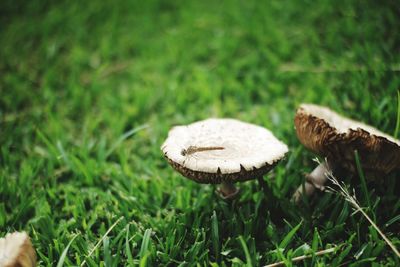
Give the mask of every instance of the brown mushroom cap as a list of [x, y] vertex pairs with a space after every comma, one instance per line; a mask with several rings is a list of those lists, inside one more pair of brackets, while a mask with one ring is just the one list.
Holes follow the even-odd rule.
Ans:
[[328, 161], [340, 166], [352, 173], [356, 173], [355, 155], [354, 151], [357, 150], [360, 157], [360, 161], [363, 169], [367, 177], [374, 178], [387, 174], [393, 170], [400, 167], [400, 141], [366, 124], [346, 118], [331, 110], [325, 107], [309, 104], [302, 104], [297, 111], [294, 121], [297, 135], [301, 143], [307, 148], [321, 156], [326, 157]]
[[5, 267], [13, 267], [17, 266], [24, 267], [32, 267], [36, 266], [36, 253], [33, 247], [29, 237], [25, 232], [16, 232], [7, 234], [4, 238], [0, 238], [0, 266]]
[[[225, 182], [233, 183], [257, 178], [263, 175], [269, 171], [284, 157], [288, 150], [287, 146], [276, 138], [271, 132], [262, 127], [232, 119], [210, 119], [202, 121], [196, 122], [186, 126], [176, 126], [169, 132], [168, 137], [161, 148], [166, 158], [172, 167], [184, 176], [199, 183], [217, 184]], [[184, 151], [190, 148], [211, 148], [213, 147], [217, 149], [199, 151], [190, 155], [185, 155]]]
[[175, 162], [170, 159], [165, 155], [166, 158], [171, 166], [180, 173], [184, 176], [198, 183], [207, 184], [219, 184], [223, 182], [232, 182], [232, 183], [245, 181], [254, 179], [261, 176], [269, 172], [280, 161], [278, 160], [271, 165], [266, 163], [265, 166], [248, 171], [243, 168], [238, 172], [230, 173], [226, 173], [224, 174], [220, 172], [213, 173], [197, 171], [192, 170], [181, 165]]

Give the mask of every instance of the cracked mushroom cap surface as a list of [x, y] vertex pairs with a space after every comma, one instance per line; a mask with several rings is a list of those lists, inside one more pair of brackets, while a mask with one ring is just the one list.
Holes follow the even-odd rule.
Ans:
[[36, 266], [36, 253], [33, 247], [29, 237], [25, 232], [16, 232], [12, 233], [8, 233], [4, 238], [0, 238], [0, 267], [32, 267]]
[[164, 155], [172, 167], [186, 177], [200, 183], [204, 183], [217, 184], [223, 182], [234, 182], [254, 179], [263, 175], [272, 169], [285, 155], [288, 151], [288, 147], [284, 143], [280, 141], [268, 130], [262, 127], [232, 119], [209, 119], [182, 126], [175, 126], [170, 130], [167, 138], [161, 147]]
[[357, 150], [360, 157], [360, 161], [363, 169], [367, 176], [371, 178], [377, 178], [394, 170], [400, 168], [400, 141], [389, 135], [384, 133], [373, 127], [364, 123], [347, 118], [325, 107], [312, 104], [302, 104], [297, 111], [294, 121], [297, 135], [300, 141], [305, 147], [319, 155], [327, 158], [329, 162], [336, 164], [348, 171], [356, 174], [355, 155], [355, 150]]

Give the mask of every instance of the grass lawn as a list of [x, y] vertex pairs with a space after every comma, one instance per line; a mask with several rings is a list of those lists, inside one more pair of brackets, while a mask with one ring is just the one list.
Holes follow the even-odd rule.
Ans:
[[[303, 266], [400, 266], [400, 260], [360, 213], [354, 214], [350, 204], [336, 194], [320, 193], [308, 199], [299, 207], [290, 202], [291, 193], [305, 180], [303, 174], [315, 168], [314, 156], [299, 143], [294, 130], [293, 119], [296, 108], [302, 102], [318, 103], [375, 126], [387, 133], [394, 135], [397, 116], [397, 91], [400, 87], [400, 3], [396, 1], [286, 1], [64, 1], [18, 1], [4, 0], [0, 5], [0, 237], [15, 230], [29, 232], [38, 254], [40, 266], [55, 266], [63, 261], [64, 266], [166, 266], [257, 266], [284, 260], [290, 266], [290, 258], [340, 245], [336, 252], [312, 258], [297, 264]], [[287, 158], [264, 178], [273, 193], [264, 195], [255, 180], [241, 184], [241, 196], [233, 202], [222, 201], [214, 192], [215, 186], [198, 184], [183, 178], [168, 165], [159, 149], [172, 125], [189, 123], [209, 117], [231, 117], [267, 127], [291, 148]], [[369, 181], [365, 191], [357, 177], [339, 177], [355, 191], [361, 205], [396, 246], [400, 248], [400, 181], [398, 172], [377, 181]]]

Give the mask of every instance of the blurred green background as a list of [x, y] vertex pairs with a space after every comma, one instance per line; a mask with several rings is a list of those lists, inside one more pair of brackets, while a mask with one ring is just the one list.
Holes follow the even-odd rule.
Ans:
[[[89, 266], [160, 265], [240, 265], [256, 266], [281, 260], [341, 244], [341, 249], [332, 254], [305, 261], [299, 265], [382, 264], [393, 267], [400, 262], [360, 214], [352, 215], [351, 207], [338, 196], [321, 193], [299, 208], [289, 202], [290, 195], [303, 180], [303, 174], [314, 167], [313, 156], [299, 144], [294, 131], [293, 118], [297, 106], [304, 101], [321, 104], [370, 124], [390, 134], [394, 134], [397, 115], [397, 92], [400, 87], [400, 3], [396, 1], [59, 1], [4, 1], [0, 6], [0, 234], [15, 230], [25, 230], [30, 233], [42, 266], [55, 266], [72, 238], [77, 235], [63, 260], [66, 266], [79, 265], [85, 260]], [[159, 148], [172, 125], [185, 124], [210, 117], [232, 117], [267, 127], [288, 144], [291, 151], [286, 160], [265, 178], [273, 194], [265, 197], [254, 182], [243, 183], [241, 198], [232, 203], [223, 202], [213, 193], [214, 188], [193, 183], [176, 174], [165, 162]], [[363, 195], [359, 185], [348, 177], [341, 178], [354, 186], [363, 206], [371, 200], [368, 212], [399, 247], [400, 213], [398, 173], [382, 179], [383, 183], [368, 183], [369, 196]], [[100, 245], [88, 256], [97, 241]]]

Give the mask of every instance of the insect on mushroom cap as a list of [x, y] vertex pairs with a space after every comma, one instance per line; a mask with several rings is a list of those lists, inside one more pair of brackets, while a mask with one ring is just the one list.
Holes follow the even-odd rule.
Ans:
[[219, 183], [222, 181], [235, 181], [253, 179], [269, 171], [277, 162], [283, 158], [288, 151], [288, 147], [280, 141], [268, 130], [262, 127], [232, 119], [208, 119], [183, 126], [177, 126], [171, 129], [166, 140], [161, 148], [166, 158], [173, 167], [185, 176], [198, 182], [205, 183]]

